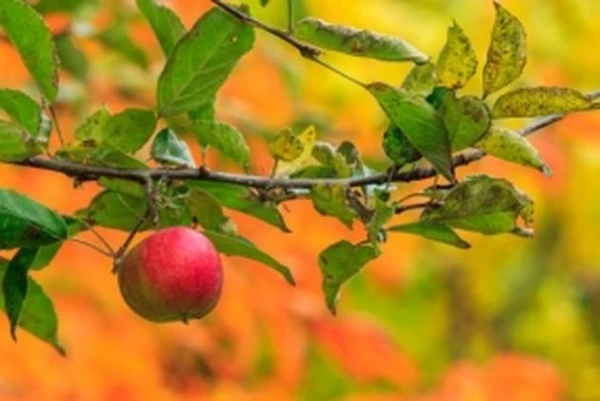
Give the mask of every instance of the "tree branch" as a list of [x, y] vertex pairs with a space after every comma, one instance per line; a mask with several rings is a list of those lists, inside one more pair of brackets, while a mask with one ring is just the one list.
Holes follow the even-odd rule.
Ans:
[[[146, 184], [148, 180], [191, 180], [221, 182], [259, 189], [309, 189], [318, 185], [341, 185], [351, 187], [359, 187], [369, 185], [382, 185], [390, 181], [389, 173], [382, 173], [364, 177], [332, 179], [280, 179], [262, 176], [239, 174], [225, 172], [211, 171], [205, 167], [193, 169], [169, 169], [159, 168], [143, 170], [129, 170], [107, 167], [81, 164], [59, 159], [48, 159], [41, 157], [35, 157], [19, 162], [7, 162], [11, 164], [25, 166], [38, 169], [58, 172], [81, 181], [97, 180], [101, 177], [117, 178]], [[419, 168], [404, 172], [398, 172], [390, 179], [394, 182], [409, 182], [422, 180], [434, 177], [437, 173], [433, 167]], [[562, 120], [563, 115], [557, 115], [535, 120], [518, 132], [524, 137]], [[453, 162], [454, 167], [464, 166], [485, 157], [485, 153], [480, 151], [468, 151], [455, 155]], [[600, 89], [587, 95], [591, 99], [600, 98]]]

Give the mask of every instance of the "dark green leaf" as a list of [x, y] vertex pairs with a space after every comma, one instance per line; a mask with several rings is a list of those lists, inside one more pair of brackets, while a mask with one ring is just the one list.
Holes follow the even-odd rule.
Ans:
[[[53, 244], [41, 246], [38, 249], [35, 259], [30, 267], [31, 270], [40, 270], [49, 265], [64, 244], [64, 240]], [[69, 216], [63, 216], [67, 229], [68, 237], [71, 238], [78, 234], [84, 227], [81, 221]]]
[[447, 41], [439, 56], [437, 63], [437, 75], [441, 85], [451, 88], [460, 88], [466, 85], [476, 72], [478, 63], [477, 57], [469, 39], [459, 25], [454, 21], [453, 25], [448, 29], [447, 37]]
[[340, 52], [360, 57], [366, 57], [386, 61], [410, 61], [420, 64], [427, 62], [430, 58], [418, 50], [408, 42], [398, 38], [374, 32], [336, 24], [332, 24], [317, 18], [309, 17], [297, 22], [295, 26], [295, 35], [298, 39], [324, 49]]
[[397, 232], [417, 235], [427, 239], [450, 245], [462, 249], [470, 249], [470, 244], [463, 240], [448, 226], [440, 223], [424, 221], [393, 226], [386, 230], [390, 232]]
[[20, 126], [11, 123], [0, 121], [0, 161], [22, 161], [43, 152], [43, 148]]
[[62, 218], [53, 211], [38, 203], [26, 197], [11, 190], [0, 189], [0, 231], [0, 249], [10, 249], [20, 247], [35, 247], [50, 244], [67, 238], [67, 228]]
[[113, 146], [126, 153], [134, 153], [143, 147], [153, 134], [156, 127], [156, 119], [152, 111], [141, 109], [128, 109], [111, 117], [106, 124], [104, 128], [104, 141]]
[[15, 90], [7, 89], [0, 89], [0, 109], [4, 111], [11, 119], [14, 123], [18, 124], [30, 134], [33, 135], [37, 134], [39, 130], [42, 113], [41, 107], [32, 99], [24, 93]]
[[169, 56], [165, 67], [158, 80], [157, 97], [158, 110], [160, 115], [166, 117], [193, 110], [213, 100], [216, 93], [229, 75], [240, 58], [252, 48], [254, 41], [254, 29], [219, 8], [213, 8], [202, 16], [187, 34], [182, 37]]
[[568, 88], [548, 87], [536, 87], [534, 88], [522, 88], [507, 93], [498, 98], [493, 108], [493, 118], [521, 117], [534, 117], [588, 110], [592, 107], [592, 102], [581, 93], [576, 90]]
[[10, 332], [12, 337], [16, 342], [16, 329], [27, 293], [28, 285], [28, 271], [36, 256], [38, 248], [21, 248], [15, 255], [8, 264], [2, 283], [3, 295], [5, 308], [10, 324]]
[[148, 21], [163, 50], [164, 54], [168, 57], [178, 41], [186, 32], [184, 25], [176, 14], [170, 9], [155, 2], [155, 0], [137, 0], [137, 6]]
[[418, 150], [412, 145], [401, 129], [391, 123], [383, 136], [382, 146], [386, 154], [397, 166], [401, 167], [409, 163], [417, 161], [422, 157]]
[[429, 62], [424, 64], [414, 66], [409, 73], [402, 84], [402, 88], [407, 91], [424, 97], [429, 95], [433, 90], [437, 84], [438, 80], [436, 72], [436, 67], [433, 63]]
[[422, 155], [426, 159], [432, 163], [436, 169], [450, 181], [455, 182], [452, 170], [452, 165], [449, 136], [443, 122], [433, 107], [422, 98], [409, 93], [401, 89], [397, 89], [382, 83], [374, 83], [367, 86], [370, 91], [377, 100], [392, 122], [401, 129], [409, 141]]
[[516, 189], [509, 181], [501, 179], [494, 179], [484, 175], [470, 177], [449, 191], [440, 205], [430, 206], [424, 210], [421, 219], [425, 221], [445, 224], [456, 228], [483, 233], [489, 235], [511, 232], [517, 228], [517, 219], [522, 218], [527, 225], [532, 221], [533, 203], [526, 195]]
[[98, 180], [98, 184], [104, 188], [109, 189], [114, 192], [117, 192], [122, 194], [129, 195], [142, 199], [146, 196], [146, 192], [144, 187], [142, 184], [128, 180], [104, 177], [102, 177]]
[[211, 241], [215, 246], [219, 252], [232, 256], [238, 256], [250, 259], [264, 264], [272, 268], [282, 274], [288, 283], [295, 286], [295, 281], [289, 268], [280, 263], [267, 254], [256, 248], [254, 244], [245, 239], [215, 232], [206, 231], [204, 233]]
[[460, 151], [472, 145], [481, 138], [489, 129], [491, 125], [491, 119], [489, 110], [482, 100], [473, 96], [468, 96], [457, 98], [453, 92], [449, 92], [445, 97], [439, 110], [439, 112], [442, 117], [450, 138], [452, 151]]
[[492, 34], [492, 40], [487, 55], [487, 60], [483, 72], [483, 93], [485, 97], [503, 88], [518, 79], [527, 63], [526, 34], [524, 27], [518, 19], [501, 6], [499, 2], [493, 2], [496, 9], [496, 18]]
[[169, 129], [165, 128], [158, 133], [154, 139], [151, 150], [151, 154], [152, 158], [162, 164], [172, 165], [177, 166], [194, 167], [196, 166], [188, 146], [185, 141], [179, 139], [177, 135]]
[[483, 151], [490, 155], [512, 162], [522, 165], [532, 167], [540, 171], [546, 175], [551, 175], [551, 171], [545, 163], [537, 150], [533, 147], [529, 141], [516, 132], [502, 127], [492, 126], [488, 133], [480, 140], [472, 146]]
[[191, 127], [198, 141], [202, 147], [207, 147], [211, 146], [217, 149], [230, 159], [239, 164], [244, 168], [249, 167], [250, 157], [249, 149], [241, 132], [231, 125], [216, 122], [200, 121], [194, 121]]
[[224, 215], [222, 208], [217, 199], [206, 192], [196, 188], [192, 188], [186, 198], [187, 205], [192, 215], [205, 230], [232, 235], [237, 235], [237, 228], [230, 218]]
[[[58, 324], [58, 320], [56, 312], [51, 300], [43, 291], [41, 287], [30, 278], [24, 284], [21, 279], [17, 280], [18, 287], [26, 288], [26, 297], [22, 305], [18, 322], [19, 326], [41, 340], [53, 346], [62, 355], [66, 354], [63, 348], [59, 343], [57, 338]], [[0, 258], [0, 280], [4, 282], [7, 273], [9, 262]], [[4, 297], [0, 297], [0, 308], [8, 312], [4, 301]]]
[[75, 77], [83, 81], [87, 81], [88, 69], [88, 61], [86, 55], [78, 48], [74, 44], [69, 35], [61, 35], [56, 38], [56, 44], [57, 52], [61, 67], [70, 73]]
[[323, 215], [332, 216], [337, 218], [344, 223], [347, 227], [351, 229], [355, 214], [353, 210], [348, 206], [346, 194], [347, 188], [341, 185], [319, 185], [312, 188], [311, 193], [314, 206], [317, 211]]
[[26, 67], [43, 95], [51, 102], [55, 101], [58, 90], [58, 60], [56, 54], [56, 48], [50, 31], [44, 22], [43, 18], [30, 6], [22, 0], [2, 0], [0, 8], [0, 23], [9, 39], [17, 49]]
[[147, 56], [141, 48], [134, 42], [129, 33], [126, 25], [124, 21], [117, 21], [117, 22], [98, 34], [97, 37], [100, 42], [107, 48], [114, 51], [122, 56], [127, 60], [144, 69], [148, 68], [148, 60]]
[[227, 208], [239, 211], [252, 216], [278, 228], [285, 232], [291, 232], [286, 225], [281, 214], [277, 208], [271, 205], [261, 202], [245, 187], [226, 183], [220, 183], [204, 181], [205, 182], [191, 182], [187, 184], [191, 188], [198, 188], [211, 195], [217, 199], [220, 204]]
[[379, 255], [376, 249], [368, 245], [362, 245], [356, 246], [346, 241], [341, 241], [332, 245], [323, 251], [319, 256], [319, 264], [323, 278], [323, 282], [322, 286], [328, 308], [334, 315], [336, 312], [336, 305], [339, 291], [342, 285], [353, 276], [357, 274], [366, 264], [374, 259]]

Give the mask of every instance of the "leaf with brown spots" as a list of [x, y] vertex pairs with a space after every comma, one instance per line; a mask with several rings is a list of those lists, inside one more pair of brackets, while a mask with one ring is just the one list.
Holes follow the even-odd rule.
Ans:
[[534, 117], [588, 110], [592, 108], [592, 102], [580, 92], [576, 90], [568, 88], [552, 87], [536, 87], [534, 88], [522, 88], [507, 93], [498, 98], [493, 108], [493, 117], [497, 119], [501, 118], [520, 117]]
[[527, 61], [526, 38], [526, 33], [524, 28], [520, 21], [497, 2], [494, 5], [496, 9], [496, 18], [492, 34], [492, 40], [487, 53], [487, 61], [484, 67], [483, 74], [483, 92], [484, 98], [508, 85], [516, 80], [522, 73]]
[[448, 92], [444, 97], [441, 105], [439, 109], [439, 113], [442, 117], [450, 138], [452, 151], [459, 151], [470, 146], [480, 139], [489, 130], [491, 123], [490, 113], [484, 102], [480, 99], [474, 96], [456, 97], [455, 92]]
[[477, 57], [469, 39], [459, 25], [454, 21], [453, 25], [448, 28], [447, 41], [439, 56], [437, 63], [437, 73], [440, 84], [447, 87], [454, 88], [460, 88], [466, 85], [476, 72], [478, 63]]

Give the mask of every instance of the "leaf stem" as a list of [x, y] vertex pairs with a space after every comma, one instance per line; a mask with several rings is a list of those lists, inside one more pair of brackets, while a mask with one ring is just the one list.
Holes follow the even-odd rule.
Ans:
[[105, 256], [112, 258], [114, 257], [114, 253], [107, 252], [107, 251], [94, 244], [78, 238], [72, 238], [68, 240], [82, 245], [83, 245], [93, 249]]

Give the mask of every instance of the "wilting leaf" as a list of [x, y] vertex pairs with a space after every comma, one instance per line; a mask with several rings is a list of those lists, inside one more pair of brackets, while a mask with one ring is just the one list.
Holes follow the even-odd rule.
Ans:
[[524, 27], [518, 19], [501, 6], [499, 2], [493, 2], [496, 9], [496, 19], [493, 29], [490, 47], [488, 48], [487, 59], [483, 72], [483, 95], [485, 97], [503, 88], [518, 79], [522, 73], [527, 61], [526, 34]]
[[111, 118], [110, 113], [106, 107], [102, 107], [89, 116], [87, 118], [84, 123], [79, 126], [75, 131], [74, 135], [76, 140], [82, 140], [93, 139], [99, 143], [104, 137], [106, 130], [106, 125]]
[[518, 228], [517, 221], [521, 217], [527, 225], [532, 222], [533, 202], [524, 194], [516, 189], [509, 181], [502, 179], [494, 179], [484, 175], [471, 176], [449, 191], [440, 204], [427, 207], [422, 214], [421, 219], [425, 221], [441, 223], [457, 228], [490, 235], [510, 232]]
[[411, 94], [403, 90], [399, 90], [382, 83], [372, 83], [368, 87], [392, 122], [402, 130], [408, 140], [421, 155], [433, 164], [436, 169], [450, 181], [455, 182], [452, 170], [452, 163], [448, 133], [442, 120], [431, 105], [425, 99]]
[[196, 121], [192, 123], [191, 128], [201, 146], [205, 148], [211, 146], [217, 149], [224, 155], [240, 165], [245, 169], [249, 168], [250, 158], [250, 152], [242, 133], [236, 128], [228, 124], [208, 121]]
[[453, 25], [448, 30], [447, 41], [439, 56], [437, 63], [437, 76], [441, 85], [452, 88], [460, 88], [466, 85], [476, 72], [478, 63], [477, 57], [469, 39], [459, 25], [454, 21]]
[[0, 23], [9, 39], [18, 51], [24, 63], [44, 97], [53, 102], [56, 98], [58, 90], [58, 60], [56, 54], [56, 47], [51, 34], [43, 19], [32, 7], [22, 0], [2, 0], [0, 8]]
[[272, 268], [280, 273], [290, 285], [295, 285], [295, 281], [289, 268], [275, 260], [269, 255], [256, 248], [256, 246], [244, 238], [207, 231], [204, 233], [213, 243], [219, 252], [232, 256], [238, 256], [254, 260]]
[[332, 145], [325, 142], [316, 142], [312, 150], [312, 157], [322, 164], [324, 166], [308, 166], [291, 175], [296, 178], [303, 177], [308, 178], [312, 175], [313, 178], [334, 178], [332, 177], [346, 178], [351, 177], [353, 173], [353, 167], [349, 163], [347, 157]]
[[425, 97], [429, 95], [437, 85], [438, 79], [436, 72], [436, 67], [433, 63], [429, 62], [424, 64], [414, 66], [409, 73], [402, 84], [402, 88], [409, 92]]
[[517, 133], [507, 128], [492, 126], [488, 133], [479, 141], [472, 146], [483, 151], [490, 155], [512, 162], [522, 165], [532, 167], [542, 172], [546, 175], [551, 175], [551, 171], [544, 162], [539, 153], [531, 144], [529, 141]]
[[10, 249], [20, 247], [36, 247], [53, 243], [67, 238], [67, 228], [62, 218], [56, 213], [42, 205], [26, 197], [11, 190], [4, 189], [0, 189], [0, 228], [0, 249]]
[[576, 90], [568, 88], [548, 87], [537, 87], [533, 88], [522, 88], [507, 93], [498, 98], [493, 108], [493, 118], [520, 117], [533, 117], [589, 110], [593, 103], [580, 92]]
[[339, 291], [342, 285], [353, 276], [357, 274], [366, 264], [376, 258], [378, 253], [372, 246], [366, 245], [360, 245], [356, 246], [347, 241], [341, 241], [332, 245], [323, 251], [319, 256], [319, 264], [323, 278], [323, 282], [322, 286], [328, 308], [334, 315], [336, 312], [336, 305]]
[[85, 54], [80, 49], [75, 46], [70, 37], [71, 36], [65, 34], [59, 36], [55, 39], [56, 41], [57, 54], [60, 61], [60, 66], [77, 78], [83, 81], [87, 80], [88, 70], [89, 63]]
[[229, 209], [236, 210], [254, 217], [280, 229], [284, 232], [290, 232], [289, 228], [287, 227], [279, 210], [274, 206], [261, 202], [252, 194], [248, 188], [227, 183], [222, 183], [203, 181], [199, 182], [188, 182], [188, 187], [193, 188], [198, 188], [211, 195], [217, 199], [220, 204]]
[[491, 123], [490, 113], [484, 102], [479, 98], [472, 96], [468, 96], [457, 98], [452, 91], [445, 96], [441, 106], [439, 112], [443, 119], [450, 138], [452, 151], [459, 151], [474, 144], [477, 141], [489, 130]]
[[169, 129], [165, 128], [158, 133], [154, 139], [151, 150], [151, 154], [152, 158], [160, 163], [177, 166], [196, 167], [190, 150], [186, 142], [182, 140], [173, 132]]
[[[58, 324], [58, 320], [56, 312], [51, 300], [43, 291], [41, 287], [30, 278], [25, 283], [21, 279], [17, 280], [17, 289], [26, 288], [26, 296], [21, 306], [18, 322], [18, 326], [30, 333], [41, 340], [51, 345], [60, 353], [64, 355], [65, 351], [59, 343], [57, 338]], [[4, 282], [8, 268], [9, 261], [0, 258], [0, 280]], [[4, 297], [0, 297], [0, 308], [8, 313], [8, 309], [4, 301]]]
[[252, 28], [219, 8], [213, 8], [202, 16], [187, 34], [181, 38], [169, 56], [165, 67], [158, 80], [157, 101], [160, 116], [167, 117], [181, 113], [191, 111], [209, 102], [213, 101], [216, 93], [233, 69], [241, 57], [252, 48], [254, 41], [254, 32]]
[[458, 236], [451, 228], [444, 224], [426, 221], [418, 222], [393, 226], [387, 229], [387, 231], [411, 234], [417, 235], [427, 239], [439, 242], [463, 249], [471, 248], [469, 244]]
[[[290, 138], [295, 144], [297, 148], [289, 150], [285, 156], [290, 160], [280, 159], [277, 163], [274, 175], [276, 177], [283, 177], [295, 173], [305, 166], [310, 159], [316, 142], [316, 132], [314, 126], [309, 126], [299, 134], [292, 134]], [[282, 155], [286, 151], [279, 145], [279, 149], [270, 148], [272, 152], [275, 151]], [[293, 144], [291, 148], [295, 148]]]
[[170, 9], [155, 2], [155, 0], [137, 0], [137, 6], [148, 21], [163, 50], [164, 54], [168, 57], [178, 41], [186, 32], [185, 27], [177, 15]]
[[15, 123], [19, 125], [31, 135], [36, 135], [40, 128], [40, 122], [42, 114], [42, 109], [36, 102], [27, 95], [19, 91], [8, 89], [0, 89], [0, 110], [3, 110], [11, 119]]
[[269, 149], [272, 156], [276, 159], [289, 162], [294, 160], [300, 156], [303, 152], [304, 146], [301, 140], [289, 129], [285, 129], [285, 130], [276, 135], [271, 141], [269, 145]]
[[347, 188], [341, 185], [319, 185], [312, 188], [311, 193], [314, 206], [317, 211], [323, 215], [333, 216], [337, 218], [345, 224], [348, 228], [352, 228], [352, 223], [355, 216], [354, 211], [347, 205], [346, 194]]
[[298, 39], [324, 49], [345, 53], [355, 56], [371, 58], [386, 61], [410, 61], [420, 64], [427, 62], [430, 58], [419, 51], [409, 43], [399, 38], [346, 26], [329, 23], [320, 19], [309, 17], [297, 22], [295, 28], [295, 35]]

